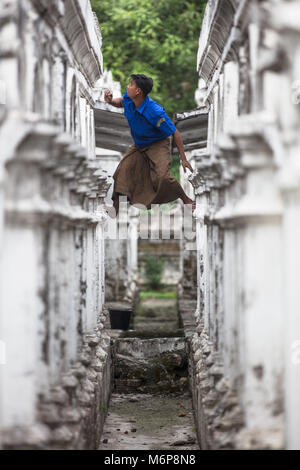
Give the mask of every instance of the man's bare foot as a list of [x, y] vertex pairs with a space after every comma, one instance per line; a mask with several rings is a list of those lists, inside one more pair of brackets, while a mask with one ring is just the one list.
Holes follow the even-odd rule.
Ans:
[[118, 214], [118, 210], [117, 212], [114, 206], [109, 206], [105, 204], [104, 205], [104, 209], [111, 218], [116, 218]]
[[189, 199], [185, 201], [184, 204], [188, 206], [187, 207], [191, 208], [192, 210], [192, 214], [196, 208], [196, 203], [195, 199], [194, 201], [191, 199]]

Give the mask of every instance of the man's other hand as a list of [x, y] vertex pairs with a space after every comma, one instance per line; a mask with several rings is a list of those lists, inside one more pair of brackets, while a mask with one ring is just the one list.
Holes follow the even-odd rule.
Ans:
[[186, 173], [186, 168], [187, 168], [192, 172], [194, 171], [191, 165], [188, 161], [187, 159], [183, 159], [182, 161], [182, 165], [185, 173]]
[[104, 98], [107, 103], [111, 104], [113, 97], [113, 95], [111, 91], [109, 90], [105, 90], [104, 94]]

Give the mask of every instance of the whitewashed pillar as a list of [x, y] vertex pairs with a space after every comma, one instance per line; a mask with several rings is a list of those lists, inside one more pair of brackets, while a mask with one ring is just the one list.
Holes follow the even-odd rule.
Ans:
[[244, 373], [241, 396], [245, 411], [246, 428], [250, 433], [258, 429], [265, 433], [263, 439], [275, 439], [282, 433], [283, 407], [282, 385], [283, 375], [283, 339], [281, 333], [284, 327], [284, 314], [282, 288], [284, 280], [282, 272], [283, 264], [281, 245], [282, 237], [281, 225], [282, 213], [282, 204], [274, 180], [275, 167], [264, 141], [249, 135], [249, 129], [254, 130], [260, 117], [253, 116], [253, 121], [246, 118], [240, 128], [236, 127], [231, 133], [241, 151], [241, 163], [246, 171], [245, 180], [245, 193], [234, 206], [232, 215], [237, 224], [241, 225], [239, 242], [243, 245], [243, 264], [241, 272], [243, 278], [241, 299], [243, 320], [241, 326], [241, 367]]

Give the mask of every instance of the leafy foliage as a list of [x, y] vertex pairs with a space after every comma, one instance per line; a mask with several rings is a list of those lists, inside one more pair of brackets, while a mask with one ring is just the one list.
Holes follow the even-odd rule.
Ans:
[[196, 62], [199, 36], [204, 12], [207, 0], [92, 0], [92, 6], [98, 17], [103, 39], [103, 45], [104, 67], [112, 71], [115, 80], [120, 81], [124, 93], [131, 73], [143, 73], [152, 77], [155, 83], [150, 97], [162, 105], [170, 117], [176, 112], [184, 111], [195, 107], [194, 93], [197, 86], [198, 76], [196, 70]]
[[162, 276], [163, 266], [163, 260], [156, 257], [156, 256], [149, 254], [148, 253], [145, 259], [145, 272], [148, 283], [150, 288], [155, 289], [157, 289], [160, 285], [161, 280]]

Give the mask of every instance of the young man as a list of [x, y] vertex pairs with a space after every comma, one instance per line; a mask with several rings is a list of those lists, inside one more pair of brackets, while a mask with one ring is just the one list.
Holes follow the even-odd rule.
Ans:
[[150, 209], [152, 204], [158, 204], [170, 202], [180, 198], [184, 204], [191, 204], [193, 212], [197, 203], [188, 197], [181, 186], [175, 178], [171, 178], [169, 172], [171, 165], [171, 138], [173, 134], [175, 143], [179, 151], [184, 172], [188, 169], [193, 172], [193, 168], [186, 158], [181, 137], [177, 129], [167, 115], [163, 107], [147, 96], [153, 87], [152, 79], [142, 74], [133, 74], [127, 89], [122, 98], [114, 98], [109, 90], [105, 90], [105, 101], [116, 107], [124, 107], [124, 114], [128, 121], [134, 143], [128, 150], [120, 162], [113, 175], [114, 183], [113, 196], [113, 214], [108, 210], [110, 217], [117, 216], [119, 211], [119, 195], [126, 195], [131, 205], [139, 203]]

